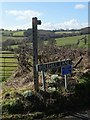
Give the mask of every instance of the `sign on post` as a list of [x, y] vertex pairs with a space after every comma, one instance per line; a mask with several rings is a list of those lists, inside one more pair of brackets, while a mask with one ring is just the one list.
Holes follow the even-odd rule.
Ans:
[[37, 64], [36, 67], [37, 71], [42, 71], [42, 70], [46, 71], [50, 69], [60, 68], [64, 66], [71, 65], [72, 63], [73, 62], [69, 59], [66, 60], [58, 61], [45, 63], [41, 64]]
[[72, 72], [72, 66], [71, 65], [68, 65], [61, 67], [61, 74], [64, 75], [71, 74]]
[[45, 81], [46, 83], [45, 78], [45, 71], [49, 71], [47, 70], [52, 69], [61, 68], [62, 74], [63, 75], [65, 75], [65, 89], [67, 89], [67, 84], [66, 79], [67, 81], [67, 75], [66, 77], [67, 74], [71, 74], [72, 69], [71, 64], [72, 66], [72, 61], [69, 59], [60, 61], [51, 62], [47, 63], [39, 64], [36, 65], [36, 69], [38, 72], [42, 72], [42, 80], [43, 86], [43, 90], [46, 91], [46, 85]]
[[72, 72], [72, 66], [71, 65], [68, 65], [61, 67], [61, 73], [64, 77], [65, 75], [65, 90], [67, 90], [67, 74], [71, 74]]

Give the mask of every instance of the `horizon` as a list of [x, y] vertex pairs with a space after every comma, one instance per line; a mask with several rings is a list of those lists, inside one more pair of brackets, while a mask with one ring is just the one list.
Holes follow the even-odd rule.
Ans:
[[[63, 31], [64, 30], [64, 31], [77, 30], [77, 31], [82, 29], [89, 28], [90, 28], [89, 26], [84, 27], [79, 29], [62, 29], [63, 28], [55, 30], [51, 30], [39, 29], [39, 30], [52, 31]], [[16, 30], [8, 29], [0, 28], [0, 30], [9, 31], [22, 31], [30, 29], [31, 29], [33, 28], [21, 29], [14, 29]]]
[[53, 2], [55, 3], [51, 2], [23, 2], [9, 2], [5, 3], [2, 3], [1, 6], [1, 10], [0, 10], [2, 14], [1, 19], [0, 24], [1, 22], [0, 29], [12, 30], [23, 29], [27, 29], [32, 28], [32, 17], [36, 17], [41, 20], [42, 23], [39, 27], [38, 25], [38, 29], [43, 30], [51, 30], [68, 29], [79, 29], [83, 28], [88, 27], [88, 2]]

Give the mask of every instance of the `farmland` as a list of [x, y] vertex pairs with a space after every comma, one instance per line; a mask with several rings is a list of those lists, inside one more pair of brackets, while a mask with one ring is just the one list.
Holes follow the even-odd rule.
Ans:
[[19, 40], [23, 38], [24, 37], [19, 37], [7, 36], [2, 36], [2, 40], [1, 38], [0, 41], [6, 41], [8, 39], [13, 39], [11, 40], [15, 39], [13, 40]]
[[[84, 37], [84, 35], [79, 35], [81, 36], [74, 36], [70, 37], [60, 38], [56, 39], [56, 42], [57, 46], [71, 45], [70, 44], [72, 45], [77, 43], [78, 39], [80, 39]], [[83, 41], [81, 41], [78, 47], [82, 47], [82, 48], [87, 46], [88, 48], [88, 42], [86, 46]], [[88, 40], [88, 35], [87, 38]]]
[[[24, 32], [26, 31], [22, 30], [21, 31], [17, 30], [19, 31], [3, 31], [2, 34], [2, 39], [0, 39], [0, 41], [5, 42], [7, 42], [5, 48], [5, 50], [7, 46], [8, 47], [7, 49], [13, 50], [18, 49], [18, 46], [20, 46], [20, 43], [21, 45], [24, 37]], [[54, 43], [58, 46], [60, 46], [73, 45], [73, 47], [78, 48], [88, 48], [88, 42], [85, 46], [84, 40], [80, 41], [80, 44], [78, 45], [76, 45], [78, 40], [79, 39], [83, 38], [85, 35], [76, 35], [78, 36], [74, 36], [59, 38], [55, 38], [56, 43]], [[16, 62], [16, 57], [15, 59], [13, 58], [5, 58], [5, 63], [6, 61], [5, 66], [7, 63], [8, 62], [13, 62], [12, 64], [12, 66], [16, 66], [15, 65], [17, 66], [14, 62]], [[6, 70], [7, 71], [6, 74], [8, 74], [8, 72], [10, 73], [9, 69], [12, 69], [12, 71], [15, 70], [16, 67], [7, 67], [3, 69], [2, 72], [3, 73], [5, 74], [3, 70]], [[73, 32], [69, 31], [64, 32], [66, 31], [62, 32], [55, 32], [55, 34], [61, 34], [59, 35], [64, 34], [69, 34], [73, 33]], [[13, 55], [9, 54], [2, 54], [3, 57], [7, 57], [10, 56], [8, 57], [12, 56], [10, 57], [14, 56], [13, 57], [16, 55], [12, 54]], [[50, 40], [46, 41], [45, 40], [44, 44], [47, 45], [47, 42]], [[1, 59], [0, 57], [0, 59], [3, 63], [4, 59]], [[79, 31], [76, 31], [75, 33], [79, 33]], [[32, 43], [30, 42], [26, 44], [28, 44], [28, 45]], [[41, 32], [45, 34], [45, 31]], [[46, 36], [48, 33], [49, 32], [46, 32]], [[86, 34], [87, 38], [88, 40], [88, 35], [87, 36]], [[12, 43], [12, 41], [13, 41], [15, 42]], [[10, 65], [10, 63], [7, 64]], [[9, 50], [5, 51], [6, 52]], [[8, 43], [9, 41], [9, 45]], [[11, 44], [10, 42], [11, 41]]]
[[[73, 31], [60, 31], [62, 32], [58, 31], [60, 32], [55, 32], [55, 34], [62, 34], [73, 33]], [[79, 31], [75, 31], [74, 33], [79, 33]]]
[[14, 32], [13, 35], [14, 36], [24, 37], [24, 31], [16, 31], [18, 32]]
[[[46, 73], [46, 84], [47, 90], [45, 94], [42, 90], [42, 85], [41, 81], [42, 81], [41, 73], [39, 73], [39, 80], [40, 92], [36, 93], [33, 88], [33, 75], [32, 56], [32, 40], [28, 41], [30, 42], [24, 40], [24, 43], [23, 40], [24, 36], [23, 31], [14, 31], [12, 32], [13, 36], [7, 36], [3, 35], [2, 37], [2, 41], [5, 46], [5, 40], [7, 44], [8, 45], [4, 47], [8, 49], [1, 52], [3, 52], [2, 57], [0, 60], [1, 61], [0, 65], [3, 66], [5, 65], [10, 67], [3, 67], [5, 68], [0, 67], [1, 70], [2, 68], [2, 75], [6, 74], [7, 76], [9, 73], [9, 76], [5, 78], [6, 77], [2, 77], [3, 88], [3, 92], [2, 95], [4, 99], [2, 104], [3, 108], [3, 113], [8, 110], [7, 115], [3, 114], [3, 118], [9, 119], [15, 119], [16, 120], [29, 118], [34, 119], [34, 117], [43, 119], [44, 115], [49, 116], [47, 115], [52, 115], [52, 113], [62, 113], [64, 109], [65, 111], [72, 110], [74, 107], [76, 111], [81, 110], [85, 107], [90, 106], [88, 102], [89, 96], [86, 95], [86, 92], [89, 91], [90, 77], [89, 72], [87, 71], [90, 65], [88, 62], [88, 58], [87, 54], [88, 50], [88, 41], [85, 43], [84, 39], [80, 41], [80, 42], [77, 46], [78, 39], [81, 39], [86, 36], [87, 40], [88, 40], [88, 36], [87, 34], [81, 35], [71, 36], [71, 32], [67, 32], [67, 36], [62, 35], [63, 37], [54, 38], [55, 42], [49, 41], [50, 39], [48, 36], [52, 35], [52, 33], [46, 34], [46, 39], [45, 36], [40, 38], [43, 38], [38, 40], [43, 40], [41, 46], [39, 46], [38, 58], [38, 62], [40, 63], [51, 62], [66, 59], [72, 59], [73, 63], [73, 67], [76, 66], [73, 70], [73, 71], [72, 75], [68, 75], [68, 89], [69, 90], [65, 91], [64, 86], [64, 78], [61, 74], [61, 73], [60, 69], [56, 70], [51, 70]], [[18, 62], [16, 58], [12, 58], [19, 53], [20, 60], [18, 64], [16, 63]], [[59, 77], [50, 77], [54, 74], [58, 74]], [[14, 54], [14, 53], [13, 53], [16, 48], [18, 52]], [[60, 34], [61, 36], [61, 33], [56, 33], [53, 35]], [[13, 113], [13, 116], [8, 115]], [[9, 52], [12, 52], [13, 54], [9, 54]], [[13, 47], [12, 51], [9, 50]], [[37, 113], [36, 110], [40, 112]], [[45, 38], [45, 41], [42, 39]], [[81, 60], [80, 64], [78, 61], [80, 61]], [[61, 104], [61, 103], [65, 103], [66, 104]], [[79, 105], [79, 108], [76, 107]], [[14, 40], [13, 44], [12, 40]], [[7, 57], [7, 58], [3, 58], [3, 57]], [[17, 110], [17, 106], [19, 106], [18, 108]], [[28, 117], [28, 113], [30, 113], [29, 115]], [[32, 113], [35, 115], [30, 114]], [[0, 95], [1, 97], [1, 92]], [[82, 100], [83, 97], [83, 102]], [[41, 111], [42, 108], [42, 113]]]

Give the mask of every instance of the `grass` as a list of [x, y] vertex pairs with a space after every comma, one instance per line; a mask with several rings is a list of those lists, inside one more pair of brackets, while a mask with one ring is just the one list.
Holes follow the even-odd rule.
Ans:
[[11, 48], [14, 48], [12, 49], [18, 48], [19, 45], [12, 45]]
[[13, 33], [13, 31], [5, 30], [1, 32], [4, 36], [11, 36]]
[[1, 34], [4, 36], [21, 36], [19, 37], [24, 36], [24, 31], [16, 31], [4, 30], [5, 31], [0, 31], [0, 35]]
[[17, 36], [24, 37], [24, 31], [17, 31], [13, 33], [13, 36]]
[[58, 31], [60, 32], [55, 32], [55, 34], [63, 34], [66, 33], [64, 34], [71, 33], [79, 33], [79, 31], [74, 31], [76, 32], [70, 31]]
[[[56, 44], [59, 46], [69, 45], [72, 44], [76, 44], [78, 39], [82, 38], [83, 36], [84, 38], [84, 35], [80, 35], [80, 36], [67, 37], [61, 38], [57, 38], [56, 40]], [[85, 45], [83, 41], [80, 41], [79, 47], [87, 47], [87, 45]]]
[[20, 40], [24, 38], [22, 37], [16, 37], [12, 36], [14, 37], [10, 36], [2, 36], [2, 39], [0, 36], [0, 41], [6, 41], [7, 39], [18, 40]]

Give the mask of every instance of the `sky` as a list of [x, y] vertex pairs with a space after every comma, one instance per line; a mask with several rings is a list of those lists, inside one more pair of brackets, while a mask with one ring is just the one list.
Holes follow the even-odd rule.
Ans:
[[40, 21], [41, 19], [42, 24], [40, 25], [38, 25], [38, 29], [52, 30], [65, 29], [77, 29], [85, 27], [89, 26], [88, 25], [88, 2], [3, 2], [1, 3], [0, 4], [0, 13], [2, 13], [0, 17], [1, 17], [0, 22], [0, 28], [15, 30], [18, 29], [25, 29], [32, 28], [32, 17], [37, 17]]

